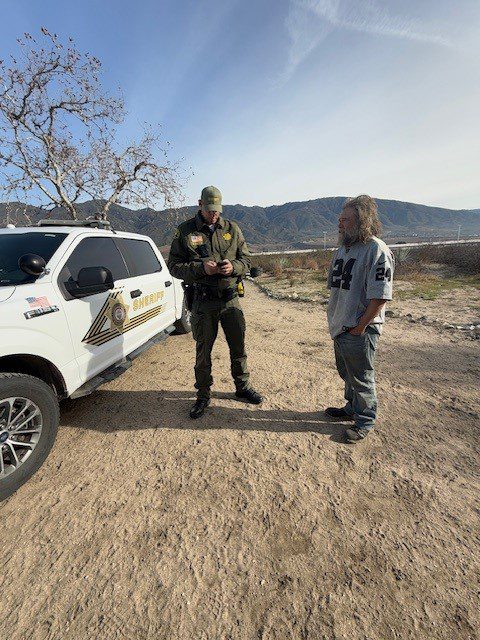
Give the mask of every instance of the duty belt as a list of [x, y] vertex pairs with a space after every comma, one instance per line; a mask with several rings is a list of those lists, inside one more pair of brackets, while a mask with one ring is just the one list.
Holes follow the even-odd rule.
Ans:
[[232, 299], [237, 296], [237, 291], [233, 288], [220, 289], [217, 287], [213, 287], [199, 283], [195, 283], [193, 286], [195, 299], [200, 300], [219, 300], [228, 301]]

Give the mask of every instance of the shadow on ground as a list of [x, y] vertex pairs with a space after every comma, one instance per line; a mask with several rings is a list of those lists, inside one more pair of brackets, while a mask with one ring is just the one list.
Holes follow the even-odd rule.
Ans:
[[[320, 410], [316, 412], [307, 412], [257, 407], [235, 400], [234, 393], [217, 392], [212, 397], [212, 403], [200, 419], [192, 420], [188, 417], [189, 410], [195, 399], [194, 394], [183, 391], [133, 391], [101, 390], [91, 396], [73, 401], [65, 401], [62, 405], [61, 424], [71, 428], [91, 430], [107, 433], [148, 429], [181, 429], [210, 430], [221, 429], [255, 431], [286, 432], [312, 432], [331, 436], [332, 441], [343, 442], [343, 434], [346, 424], [328, 421]], [[230, 401], [232, 406], [216, 405], [217, 400]]]

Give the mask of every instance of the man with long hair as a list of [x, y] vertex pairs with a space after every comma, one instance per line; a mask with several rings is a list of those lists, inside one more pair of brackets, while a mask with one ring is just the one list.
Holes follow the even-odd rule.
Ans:
[[339, 248], [334, 254], [328, 277], [328, 287], [331, 292], [327, 314], [330, 334], [333, 340], [337, 370], [345, 385], [345, 407], [329, 407], [324, 411], [328, 416], [344, 420], [354, 420], [354, 425], [346, 430], [346, 441], [353, 444], [364, 439], [374, 427], [377, 410], [377, 403], [374, 372], [374, 361], [379, 337], [385, 318], [386, 301], [391, 300], [394, 265], [394, 257], [387, 245], [378, 238], [381, 228], [375, 200], [366, 194], [346, 200], [339, 218]]

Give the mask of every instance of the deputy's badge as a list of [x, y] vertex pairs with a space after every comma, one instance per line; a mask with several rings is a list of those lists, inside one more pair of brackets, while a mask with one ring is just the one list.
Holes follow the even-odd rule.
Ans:
[[128, 312], [129, 306], [125, 304], [121, 294], [117, 298], [108, 300], [108, 307], [105, 313], [106, 317], [110, 319], [111, 325], [111, 329], [116, 329], [120, 333], [122, 333], [124, 325], [128, 319]]
[[201, 235], [191, 234], [190, 237], [190, 241], [191, 245], [195, 247], [204, 243], [204, 239]]
[[232, 239], [232, 235], [228, 232], [226, 233], [224, 233], [223, 236], [224, 240], [229, 241]]

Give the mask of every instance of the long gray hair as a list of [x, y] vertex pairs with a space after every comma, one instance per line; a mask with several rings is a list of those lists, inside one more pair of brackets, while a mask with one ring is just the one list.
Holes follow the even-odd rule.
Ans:
[[347, 199], [343, 206], [343, 209], [350, 208], [354, 209], [356, 213], [358, 222], [358, 242], [365, 243], [374, 236], [379, 236], [382, 228], [378, 215], [378, 208], [374, 199], [367, 195], [360, 195], [356, 197]]

